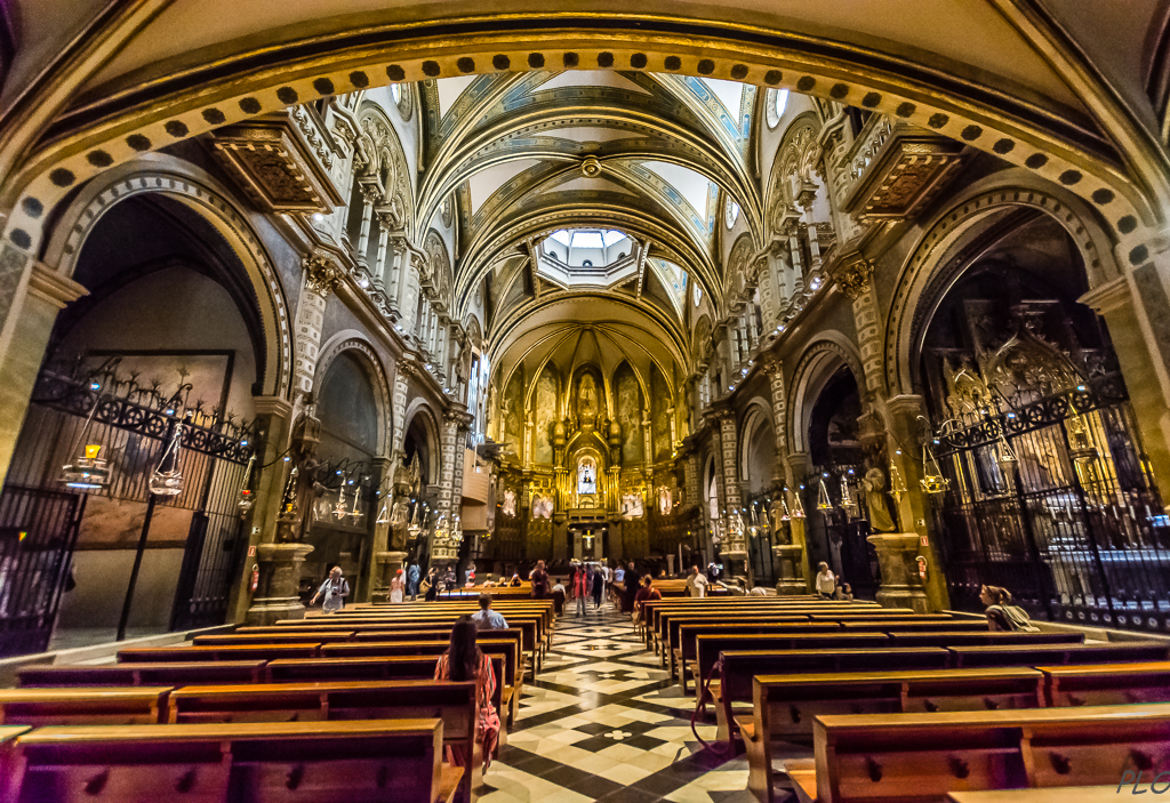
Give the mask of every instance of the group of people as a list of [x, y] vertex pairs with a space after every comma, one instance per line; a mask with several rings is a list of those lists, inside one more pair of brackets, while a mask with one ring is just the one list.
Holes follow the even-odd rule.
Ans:
[[827, 562], [822, 561], [818, 565], [818, 571], [814, 581], [814, 587], [817, 594], [821, 599], [827, 599], [850, 601], [854, 599], [851, 585], [843, 581], [832, 572]]

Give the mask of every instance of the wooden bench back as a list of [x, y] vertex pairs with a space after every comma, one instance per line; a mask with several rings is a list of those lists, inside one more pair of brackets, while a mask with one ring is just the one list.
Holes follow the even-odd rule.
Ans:
[[120, 649], [116, 657], [119, 663], [176, 661], [180, 662], [242, 660], [250, 659], [267, 660], [278, 658], [304, 658], [317, 656], [321, 642], [244, 644], [207, 646], [189, 646], [141, 647]]
[[1052, 644], [958, 646], [951, 648], [953, 667], [1054, 664], [1075, 664], [1156, 661], [1166, 660], [1168, 655], [1167, 645], [1155, 642], [1134, 642], [1097, 643], [1074, 645]]
[[20, 687], [53, 686], [129, 686], [152, 685], [183, 685], [193, 683], [233, 683], [256, 682], [264, 678], [265, 660], [243, 661], [202, 661], [194, 662], [130, 663], [107, 665], [30, 665], [18, 670]]
[[871, 800], [942, 801], [950, 790], [997, 789], [1090, 785], [1117, 782], [1124, 767], [1147, 763], [1154, 767], [1170, 748], [1170, 703], [1135, 706], [1063, 708], [884, 715], [880, 714], [816, 717], [813, 724], [817, 800], [822, 803]]
[[1170, 660], [1145, 662], [1054, 666], [1041, 665], [1036, 668], [1046, 676], [1046, 693], [1048, 704], [1054, 706], [1108, 705], [1156, 702], [1170, 702]]
[[339, 722], [49, 727], [23, 735], [17, 741], [18, 801], [84, 801], [207, 800], [370, 801], [390, 799], [434, 803], [441, 785], [442, 725], [438, 718]]
[[33, 726], [75, 724], [146, 724], [157, 723], [164, 717], [170, 686], [79, 687], [0, 689], [0, 724]]

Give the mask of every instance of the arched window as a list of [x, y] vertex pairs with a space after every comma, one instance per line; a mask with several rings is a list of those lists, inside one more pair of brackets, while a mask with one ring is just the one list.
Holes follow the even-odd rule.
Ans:
[[725, 203], [725, 222], [726, 226], [729, 230], [733, 228], [740, 214], [740, 206], [732, 197], [728, 196]]
[[765, 101], [766, 120], [769, 128], [775, 128], [779, 123], [785, 111], [788, 98], [788, 89], [769, 89]]

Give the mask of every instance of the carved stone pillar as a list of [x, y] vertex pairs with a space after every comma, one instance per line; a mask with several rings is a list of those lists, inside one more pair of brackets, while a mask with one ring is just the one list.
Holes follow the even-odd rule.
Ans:
[[864, 377], [865, 396], [871, 400], [882, 392], [883, 379], [881, 317], [877, 308], [872, 282], [874, 263], [855, 253], [837, 275], [837, 283], [851, 300]]
[[324, 323], [324, 318], [328, 295], [340, 282], [343, 272], [333, 257], [323, 252], [314, 252], [303, 259], [303, 290], [299, 298], [294, 322], [296, 342], [296, 351], [294, 361], [294, 387], [297, 392], [307, 394], [312, 392]]
[[368, 265], [367, 253], [372, 224], [374, 219], [374, 206], [372, 198], [363, 192], [364, 199], [358, 239], [355, 250], [357, 261], [364, 265]]
[[887, 447], [891, 462], [901, 475], [908, 490], [897, 501], [899, 516], [898, 522], [905, 533], [915, 532], [919, 539], [918, 552], [927, 558], [930, 569], [925, 588], [930, 609], [939, 610], [949, 608], [949, 597], [945, 578], [931, 532], [930, 500], [922, 489], [921, 440], [922, 424], [918, 418], [926, 414], [923, 397], [916, 395], [900, 395], [885, 401], [886, 422], [890, 438]]
[[312, 545], [294, 542], [290, 543], [266, 543], [258, 546], [256, 559], [260, 569], [260, 584], [251, 606], [247, 611], [245, 622], [249, 625], [270, 625], [281, 619], [302, 618], [306, 609], [299, 596], [299, 585], [302, 566], [307, 555], [313, 551]]
[[[808, 453], [804, 452], [789, 453], [786, 458], [790, 495], [787, 501], [791, 511], [795, 508], [792, 497], [803, 494], [800, 485], [811, 470], [811, 459]], [[801, 547], [801, 569], [806, 585], [806, 591], [811, 592], [813, 575], [811, 568], [807, 545], [806, 528], [806, 518], [792, 517], [789, 523], [789, 528], [792, 544]], [[802, 497], [801, 504], [805, 504]]]
[[738, 448], [735, 413], [730, 410], [724, 410], [719, 414], [720, 448], [724, 495], [723, 501], [729, 512], [733, 508], [740, 508], [742, 504], [742, 498], [739, 492], [738, 463]]
[[[7, 243], [0, 247], [0, 278], [13, 281], [6, 292], [14, 294], [0, 301], [0, 322], [4, 321], [5, 311], [13, 318], [7, 322], [11, 328], [10, 340], [0, 348], [0, 485], [6, 476], [24, 420], [25, 415], [59, 310], [88, 293], [83, 286], [60, 274]], [[28, 276], [22, 299], [15, 296], [20, 293], [17, 280], [27, 270]]]
[[248, 517], [248, 545], [242, 566], [238, 568], [230, 594], [227, 621], [241, 621], [252, 600], [250, 577], [252, 565], [258, 563], [257, 556], [246, 554], [262, 544], [276, 542], [277, 521], [289, 464], [279, 458], [288, 443], [294, 406], [285, 399], [273, 396], [254, 397], [257, 427], [264, 433], [259, 445], [256, 462], [259, 466], [253, 479], [252, 487], [255, 497], [255, 503]]
[[897, 608], [911, 608], [917, 613], [925, 613], [931, 610], [923, 584], [917, 570], [916, 557], [919, 553], [919, 536], [915, 533], [871, 534], [866, 540], [875, 547], [880, 569], [881, 583], [875, 597], [877, 602], [884, 607]]
[[782, 362], [774, 359], [767, 359], [764, 364], [765, 373], [768, 378], [771, 398], [776, 452], [776, 463], [773, 469], [773, 483], [782, 485], [786, 484], [791, 487], [791, 481], [789, 477], [785, 460], [788, 450], [786, 426], [786, 393]]
[[1129, 277], [1120, 277], [1092, 289], [1078, 300], [1090, 306], [1105, 320], [1136, 418], [1141, 441], [1166, 512], [1170, 512], [1170, 383], [1165, 379], [1170, 370], [1170, 326], [1161, 314], [1153, 321], [1139, 308], [1150, 299], [1161, 298], [1167, 304], [1165, 292], [1159, 295], [1159, 278], [1139, 268]]
[[386, 274], [386, 261], [389, 236], [389, 230], [382, 225], [378, 226], [378, 244], [374, 269], [374, 274], [378, 279], [382, 281], [384, 286], [388, 286], [388, 277]]

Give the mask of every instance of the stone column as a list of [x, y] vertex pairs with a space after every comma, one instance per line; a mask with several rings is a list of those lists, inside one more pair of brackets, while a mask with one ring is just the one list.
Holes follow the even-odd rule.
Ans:
[[[1170, 324], [1164, 320], [1164, 312], [1156, 318], [1159, 331], [1155, 331], [1155, 321], [1148, 320], [1140, 308], [1146, 295], [1158, 299], [1157, 276], [1146, 276], [1140, 268], [1132, 277], [1119, 277], [1092, 289], [1078, 300], [1088, 305], [1104, 318], [1114, 347], [1135, 416], [1143, 450], [1147, 456], [1165, 511], [1170, 512], [1170, 394], [1162, 374], [1170, 369], [1170, 345], [1165, 339], [1170, 337]], [[1159, 371], [1156, 360], [1163, 361], [1163, 371]], [[1161, 303], [1168, 303], [1163, 290]], [[1141, 290], [1141, 297], [1135, 295], [1135, 290]]]
[[[0, 271], [19, 274], [27, 268], [28, 277], [22, 300], [9, 299], [13, 305], [10, 340], [0, 359], [0, 485], [2, 485], [11, 461], [37, 377], [58, 312], [69, 304], [88, 293], [84, 287], [6, 244], [0, 252]], [[10, 291], [18, 295], [20, 290], [15, 287]], [[26, 267], [25, 259], [32, 263]]]
[[926, 613], [931, 609], [918, 572], [915, 558], [919, 553], [919, 538], [916, 533], [872, 534], [866, 538], [874, 547], [877, 554], [881, 577], [880, 587], [876, 594], [876, 601], [884, 607], [897, 608], [911, 608], [917, 613]]
[[881, 317], [878, 311], [872, 283], [874, 264], [855, 252], [849, 257], [836, 277], [839, 285], [851, 301], [862, 365], [865, 396], [871, 399], [881, 394], [883, 373], [881, 333]]
[[[788, 502], [791, 511], [794, 507], [791, 496], [801, 494], [800, 484], [809, 472], [811, 467], [811, 458], [807, 452], [796, 452], [787, 455], [786, 460], [787, 466], [788, 486], [791, 493]], [[806, 530], [806, 519], [793, 517], [790, 522], [791, 543], [801, 548], [801, 568], [807, 591], [811, 592], [813, 579], [807, 545]], [[801, 501], [803, 506], [803, 496]]]
[[390, 287], [388, 281], [389, 277], [386, 274], [386, 260], [389, 237], [389, 232], [385, 225], [379, 224], [378, 231], [378, 246], [374, 271], [374, 275], [382, 282], [384, 286]]
[[362, 215], [358, 239], [355, 249], [356, 260], [363, 265], [367, 265], [368, 261], [367, 256], [368, 244], [374, 217], [374, 208], [372, 196], [368, 195], [363, 186], [363, 200]]
[[312, 393], [324, 322], [324, 316], [329, 294], [341, 280], [342, 270], [332, 258], [322, 252], [316, 252], [303, 258], [303, 291], [300, 295], [294, 321], [295, 336], [294, 387], [296, 392], [306, 394]]
[[928, 607], [933, 611], [949, 608], [949, 598], [944, 570], [933, 542], [929, 501], [920, 484], [922, 476], [921, 453], [921, 440], [922, 424], [918, 417], [926, 414], [924, 401], [921, 396], [908, 394], [893, 397], [885, 402], [886, 421], [889, 440], [887, 447], [893, 464], [901, 474], [908, 490], [898, 501], [899, 523], [904, 533], [914, 533], [919, 538], [919, 553], [928, 559], [928, 577], [925, 587]]
[[[368, 601], [386, 590], [396, 568], [401, 567], [406, 556], [406, 552], [389, 552], [389, 523], [378, 524], [377, 519], [383, 503], [390, 503], [392, 497], [388, 496], [375, 496], [370, 513], [370, 525], [372, 529], [371, 549], [368, 554], [359, 589], [354, 589], [358, 596], [354, 601]], [[394, 462], [388, 456], [374, 458], [371, 476], [374, 491], [385, 489], [389, 493], [393, 483]]]
[[293, 406], [288, 400], [275, 396], [258, 396], [253, 399], [257, 427], [264, 433], [258, 445], [255, 475], [252, 483], [256, 501], [248, 516], [248, 548], [245, 552], [243, 564], [238, 569], [230, 594], [227, 621], [241, 621], [252, 603], [253, 593], [250, 588], [252, 566], [259, 564], [258, 554], [250, 554], [262, 544], [275, 542], [277, 522], [285, 481], [290, 464], [280, 458], [287, 445], [292, 422]]

